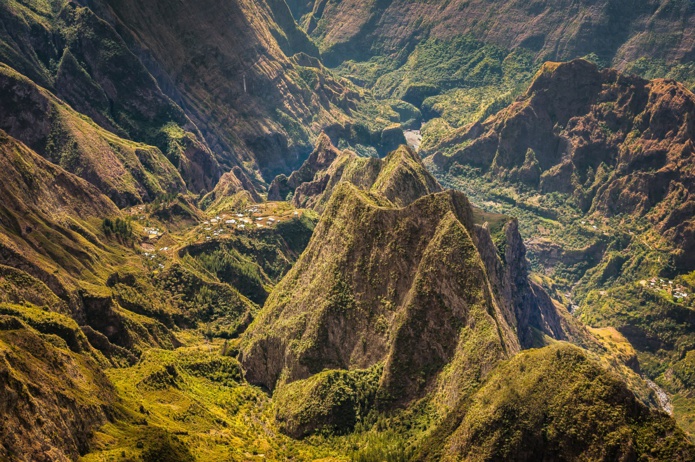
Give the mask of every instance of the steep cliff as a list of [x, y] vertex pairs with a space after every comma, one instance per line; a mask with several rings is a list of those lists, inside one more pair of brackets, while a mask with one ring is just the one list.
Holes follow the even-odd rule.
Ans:
[[[314, 45], [295, 24], [285, 3], [281, 1], [187, 2], [175, 4], [101, 0], [87, 3], [112, 21], [168, 94], [184, 108], [187, 114], [203, 132], [208, 144], [224, 164], [244, 166], [250, 163], [268, 180], [280, 173], [288, 173], [299, 165], [309, 152], [312, 140], [323, 128], [331, 126], [346, 127], [357, 125], [378, 134], [391, 123], [368, 118], [362, 106], [389, 106], [370, 100], [370, 96], [325, 70], [317, 59], [318, 53]], [[182, 29], [188, 31], [186, 38], [176, 32]], [[358, 139], [351, 139], [347, 142], [365, 142]], [[206, 69], [202, 79], [200, 69]], [[392, 118], [399, 115], [391, 111]]]
[[[180, 171], [190, 188], [196, 191], [211, 189], [219, 176], [219, 167], [197, 128], [179, 107], [161, 90], [156, 81], [129, 48], [116, 30], [91, 10], [79, 7], [76, 3], [59, 0], [42, 2], [13, 1], [4, 3], [2, 7], [4, 28], [0, 40], [3, 44], [0, 60], [70, 105], [74, 110], [91, 118], [104, 129], [121, 137], [158, 147]], [[10, 100], [4, 100], [3, 107], [10, 112], [25, 110], [22, 106], [12, 105]]]
[[158, 147], [180, 172], [190, 190], [210, 192], [223, 172], [239, 165], [247, 174], [271, 179], [279, 173], [289, 173], [300, 165], [310, 150], [311, 143], [322, 129], [330, 127], [344, 134], [345, 142], [367, 144], [381, 136], [383, 130], [401, 119], [391, 102], [376, 101], [370, 94], [337, 77], [321, 65], [315, 45], [296, 25], [284, 1], [186, 2], [177, 5], [103, 0], [31, 2], [16, 0], [2, 4], [3, 30], [0, 34], [0, 60], [49, 91], [105, 129], [120, 137]]
[[[241, 359], [249, 381], [277, 391], [279, 401], [300, 403], [296, 393], [330, 394], [333, 382], [349, 388], [371, 377], [364, 386], [374, 391], [350, 404], [337, 401], [335, 406], [349, 406], [348, 415], [360, 406], [390, 407], [408, 404], [425, 396], [439, 395], [447, 402], [455, 403], [470, 390], [471, 383], [483, 378], [498, 362], [525, 347], [542, 344], [547, 337], [582, 341], [582, 332], [549, 299], [539, 287], [529, 284], [523, 246], [514, 221], [473, 210], [463, 194], [443, 191], [412, 152], [403, 147], [382, 161], [370, 160], [380, 166], [370, 182], [359, 181], [360, 176], [336, 178], [321, 219], [304, 254], [271, 295], [242, 340]], [[292, 435], [305, 435], [325, 425], [344, 425], [300, 407], [296, 415], [287, 410], [281, 418]], [[293, 426], [304, 415], [313, 415], [307, 428]], [[345, 378], [319, 372], [326, 370], [347, 371]], [[414, 169], [423, 171], [423, 177], [413, 174]], [[306, 397], [308, 407], [313, 401]]]
[[484, 122], [466, 126], [428, 150], [436, 164], [447, 170], [455, 163], [477, 167], [492, 177], [536, 189], [545, 194], [556, 192], [570, 195], [581, 210], [611, 216], [622, 214], [646, 217], [676, 248], [676, 264], [683, 270], [693, 269], [693, 260], [687, 257], [693, 250], [695, 225], [686, 211], [692, 209], [695, 183], [690, 166], [693, 158], [693, 128], [691, 122], [695, 108], [695, 96], [680, 84], [666, 80], [649, 81], [623, 75], [613, 70], [602, 70], [582, 60], [564, 64], [545, 64], [525, 95], [509, 107]]
[[652, 0], [645, 2], [619, 0], [542, 2], [515, 1], [492, 4], [483, 0], [459, 1], [410, 2], [401, 0], [371, 1], [349, 1], [317, 0], [313, 2], [293, 2], [295, 13], [304, 18], [304, 25], [308, 33], [317, 39], [321, 51], [329, 62], [341, 62], [347, 59], [362, 59], [377, 55], [398, 55], [403, 50], [409, 50], [422, 39], [429, 37], [448, 40], [457, 35], [469, 35], [479, 40], [507, 49], [524, 48], [533, 52], [538, 60], [567, 60], [594, 53], [607, 63], [625, 64], [645, 56], [673, 62], [685, 62], [692, 56], [694, 43], [689, 33], [693, 26], [693, 10], [687, 2]]
[[334, 188], [341, 182], [349, 182], [361, 189], [369, 190], [387, 199], [397, 206], [405, 206], [419, 198], [431, 193], [439, 192], [443, 189], [427, 171], [417, 155], [409, 148], [402, 145], [382, 159], [361, 157], [349, 150], [341, 152], [334, 147], [327, 135], [322, 134], [313, 152], [300, 168], [289, 177], [281, 175], [274, 180], [269, 189], [269, 198], [277, 200], [291, 196], [293, 204], [297, 207], [313, 208], [319, 211], [323, 211], [330, 198]]
[[47, 91], [6, 66], [0, 64], [0, 103], [5, 108], [0, 117], [0, 127], [50, 160], [93, 184], [120, 206], [132, 205], [144, 201], [151, 201], [157, 196], [172, 192], [182, 192], [187, 188], [178, 171], [158, 148], [125, 140], [102, 128], [78, 113]]

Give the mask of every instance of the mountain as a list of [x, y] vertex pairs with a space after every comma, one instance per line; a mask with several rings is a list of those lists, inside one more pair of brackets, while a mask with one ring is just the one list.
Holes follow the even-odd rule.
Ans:
[[95, 235], [100, 233], [100, 216], [118, 216], [119, 212], [115, 205], [94, 187], [59, 167], [47, 161], [5, 133], [0, 131], [0, 140], [3, 168], [8, 177], [1, 186], [2, 196], [3, 265], [17, 268], [39, 280], [59, 296], [64, 298], [64, 302], [57, 304], [56, 309], [65, 309], [64, 303], [70, 301], [69, 290], [75, 288], [75, 281], [68, 275], [55, 270], [62, 265], [76, 272], [89, 272], [98, 258], [105, 254]]
[[349, 182], [363, 189], [372, 189], [396, 205], [404, 206], [427, 194], [442, 191], [441, 187], [425, 169], [417, 155], [405, 146], [401, 146], [383, 159], [361, 157], [349, 150], [341, 152], [334, 147], [327, 135], [321, 134], [315, 149], [303, 165], [288, 178], [283, 175], [276, 177], [269, 187], [269, 199], [276, 199], [292, 196], [292, 203], [297, 207], [310, 207], [322, 212], [336, 186], [343, 181]]
[[[680, 378], [690, 362], [679, 350], [679, 345], [690, 343], [693, 335], [691, 287], [693, 228], [691, 209], [693, 186], [691, 116], [695, 96], [681, 84], [670, 80], [647, 81], [579, 60], [563, 64], [545, 63], [525, 94], [508, 107], [483, 122], [463, 126], [424, 152], [429, 162], [446, 172], [450, 182], [466, 181], [473, 190], [483, 177], [495, 186], [478, 189], [478, 200], [491, 204], [500, 212], [525, 214], [529, 253], [536, 269], [545, 273], [557, 286], [557, 292], [584, 322], [593, 326], [612, 326], [618, 328], [638, 350], [644, 372], [674, 393], [687, 393], [680, 379], [671, 379], [676, 373]], [[690, 415], [687, 405], [681, 411]]]
[[[412, 152], [403, 147], [378, 164], [375, 176], [368, 168], [355, 169], [351, 179], [341, 178], [332, 190], [321, 219], [304, 254], [272, 294], [242, 340], [241, 359], [249, 381], [284, 394], [318, 385], [304, 385], [304, 380], [333, 380], [326, 370], [360, 371], [384, 368], [373, 376], [377, 406], [405, 404], [437, 390], [457, 396], [457, 377], [482, 377], [499, 361], [516, 353], [522, 348], [544, 342], [543, 335], [559, 339], [576, 338], [581, 342], [582, 333], [540, 288], [528, 282], [523, 247], [514, 220], [474, 211], [463, 194], [443, 191]], [[348, 162], [359, 160], [347, 153]], [[412, 175], [413, 166], [422, 176]], [[342, 164], [338, 156], [333, 163]]]
[[[195, 192], [212, 190], [223, 171], [237, 165], [252, 176], [261, 175], [269, 178], [298, 166], [308, 154], [314, 137], [324, 129], [333, 128], [350, 144], [372, 145], [372, 139], [381, 137], [381, 131], [400, 121], [400, 113], [390, 107], [397, 102], [378, 101], [352, 84], [333, 75], [320, 64], [316, 47], [295, 24], [284, 2], [187, 2], [176, 6], [99, 0], [79, 2], [60, 0], [33, 2], [15, 0], [4, 3], [1, 61], [91, 119], [101, 127], [125, 139], [157, 147], [180, 172], [189, 189]], [[185, 28], [187, 37], [177, 33]], [[206, 79], [199, 78], [204, 68]]]
[[[2, 457], [12, 460], [74, 460], [99, 446], [95, 434], [106, 425], [116, 424], [129, 434], [140, 434], [142, 419], [135, 419], [138, 405], [133, 408], [123, 403], [123, 393], [114, 382], [113, 371], [138, 365], [152, 349], [173, 350], [185, 344], [178, 338], [185, 329], [202, 328], [211, 339], [238, 335], [250, 321], [258, 306], [234, 287], [232, 283], [253, 298], [252, 283], [261, 279], [261, 294], [271, 287], [302, 250], [314, 224], [309, 217], [288, 220], [265, 233], [207, 243], [207, 249], [201, 243], [177, 244], [178, 232], [188, 232], [199, 223], [181, 221], [170, 231], [156, 218], [175, 207], [164, 203], [141, 206], [124, 213], [92, 184], [48, 161], [6, 133], [0, 131], [0, 165], [5, 176], [0, 188], [0, 257], [0, 382], [3, 396]], [[162, 427], [154, 428], [146, 449], [157, 453], [179, 448]], [[234, 365], [214, 358], [212, 367], [196, 360], [181, 373], [199, 376], [198, 366], [211, 376]], [[147, 384], [163, 380], [167, 377], [155, 374], [154, 378], [140, 377]], [[173, 203], [196, 207], [180, 196]], [[176, 246], [176, 252], [168, 252], [169, 246]]]
[[[415, 460], [573, 460], [584, 457], [600, 460], [628, 460], [632, 459], [685, 461], [693, 458], [693, 449], [679, 443], [680, 431], [662, 414], [656, 414], [641, 405], [619, 380], [599, 368], [580, 349], [566, 345], [556, 345], [542, 349], [523, 352], [494, 371], [488, 381], [471, 399], [457, 408], [446, 422], [418, 452]], [[643, 439], [647, 434], [649, 443], [645, 445]], [[453, 428], [451, 435], [445, 432]]]
[[[393, 449], [409, 460], [435, 460], [573, 458], [580, 454], [608, 458], [639, 456], [688, 461], [693, 452], [672, 420], [644, 405], [622, 380], [641, 380], [623, 366], [606, 366], [604, 343], [577, 323], [536, 284], [530, 281], [516, 220], [474, 209], [461, 193], [442, 190], [414, 153], [403, 146], [383, 160], [358, 159], [352, 152], [340, 153], [324, 139], [294, 178], [296, 200], [302, 188], [328, 195], [320, 221], [303, 255], [276, 288], [241, 339], [239, 359], [249, 381], [272, 392], [278, 429], [295, 438], [328, 432], [339, 434], [354, 432], [378, 412], [396, 413], [412, 443], [411, 449]], [[584, 415], [603, 415], [600, 431], [582, 425]], [[366, 448], [362, 457], [380, 458], [379, 445], [370, 452]], [[599, 354], [556, 341], [572, 340]], [[334, 185], [323, 190], [309, 185]], [[342, 167], [352, 175], [337, 174]], [[647, 433], [649, 444], [639, 443]], [[410, 197], [407, 191], [421, 191]]]
[[51, 161], [80, 176], [96, 186], [121, 207], [152, 200], [157, 196], [173, 192], [184, 192], [186, 186], [180, 174], [159, 149], [120, 138], [93, 123], [48, 92], [6, 66], [1, 66], [0, 71], [0, 91], [3, 107], [10, 108], [3, 115], [0, 126], [11, 135], [24, 142]]
[[[70, 460], [89, 451], [87, 458], [104, 455], [191, 460], [193, 454], [214, 459], [241, 434], [249, 447], [262, 447], [277, 461], [298, 453], [310, 458], [317, 454], [313, 446], [272, 433], [259, 444], [258, 428], [251, 429], [239, 416], [258, 415], [268, 427], [298, 437], [331, 427], [340, 434], [361, 422], [370, 411], [410, 409], [423, 398], [436, 408], [429, 414], [437, 428], [449, 420], [450, 411], [471, 397], [501, 363], [525, 346], [539, 346], [556, 336], [595, 346], [593, 338], [527, 279], [523, 246], [514, 220], [472, 209], [462, 193], [444, 192], [412, 152], [404, 147], [376, 165], [376, 181], [360, 182], [358, 172], [332, 189], [323, 217], [309, 241], [308, 217], [292, 218], [271, 229], [205, 239], [207, 224], [194, 222], [180, 231], [170, 230], [155, 247], [154, 264], [126, 244], [133, 236], [117, 221], [128, 222], [120, 211], [92, 185], [54, 165], [7, 135], [3, 137], [4, 171], [13, 172], [1, 190], [6, 204], [18, 204], [4, 213], [2, 236], [25, 260], [3, 260], [3, 332], [6, 360], [5, 390], [15, 390], [6, 414], [12, 425], [3, 427], [4, 455], [12, 459]], [[247, 376], [279, 366], [253, 353], [269, 343], [266, 334], [283, 334], [293, 325], [280, 322], [288, 312], [277, 301], [302, 309], [304, 292], [314, 304], [314, 292], [329, 295], [319, 322], [306, 332], [296, 361], [283, 364], [285, 383], [276, 388], [272, 401], [243, 382], [241, 366], [227, 356], [227, 343], [217, 344], [222, 350], [197, 347], [188, 326], [198, 325], [209, 339], [238, 335], [256, 318], [238, 344]], [[263, 291], [281, 279], [260, 313], [236, 288], [252, 299], [264, 293], [251, 290], [256, 279]], [[152, 221], [172, 205], [161, 203], [131, 209]], [[680, 435], [667, 429], [672, 438], [671, 455], [689, 449]], [[200, 233], [196, 244], [176, 244], [179, 237]], [[210, 427], [234, 429], [208, 441]], [[26, 424], [39, 405], [42, 424]], [[640, 411], [645, 426], [657, 421], [648, 411]], [[373, 311], [374, 323], [350, 311]], [[261, 409], [267, 405], [278, 406], [271, 420]], [[421, 348], [422, 331], [430, 333], [426, 349]], [[264, 324], [279, 315], [279, 323], [266, 330]], [[164, 243], [176, 246], [174, 254], [165, 250]], [[63, 209], [62, 222], [52, 212]], [[650, 435], [644, 444], [657, 447]], [[337, 258], [323, 258], [330, 249]], [[355, 323], [355, 329], [335, 329]]]
[[[211, 0], [205, 3], [187, 2], [172, 7], [169, 3], [143, 5], [136, 2], [90, 2], [90, 6], [112, 20], [127, 42], [165, 89], [170, 89], [171, 96], [204, 133], [204, 137], [222, 163], [244, 167], [249, 163], [267, 179], [297, 167], [310, 151], [313, 139], [322, 129], [333, 127], [348, 131], [343, 139], [349, 143], [371, 144], [372, 137], [381, 135], [381, 131], [400, 120], [399, 113], [390, 108], [388, 102], [377, 102], [358, 88], [334, 76], [322, 66], [315, 46], [295, 24], [284, 2], [275, 0], [259, 2]], [[185, 27], [189, 36], [184, 38], [175, 32]], [[371, 117], [375, 110], [387, 116]], [[352, 126], [357, 126], [358, 134], [350, 133]], [[205, 69], [206, 78], [200, 79], [201, 69]], [[162, 8], [168, 11], [166, 16], [161, 15]]]
[[[570, 195], [581, 210], [588, 213], [599, 212], [607, 216], [622, 214], [646, 216], [662, 235], [675, 246], [674, 263], [679, 270], [692, 270], [692, 260], [686, 257], [695, 247], [691, 212], [695, 182], [688, 167], [692, 161], [692, 128], [688, 121], [695, 106], [695, 96], [677, 82], [661, 80], [649, 81], [622, 75], [613, 70], [601, 70], [586, 61], [575, 61], [568, 64], [545, 64], [525, 95], [511, 106], [483, 123], [465, 127], [432, 149], [436, 151], [433, 161], [446, 169], [456, 162], [477, 167], [495, 177], [525, 184], [546, 194], [556, 192]], [[458, 146], [445, 155], [448, 146]]]
[[[180, 108], [164, 94], [155, 81], [113, 28], [87, 8], [80, 8], [73, 2], [13, 2], [3, 3], [2, 61], [43, 89], [47, 89], [78, 112], [87, 116], [114, 136], [156, 146], [174, 163], [193, 190], [211, 188], [219, 176], [219, 167], [197, 129]], [[32, 118], [21, 112], [32, 110], [15, 100], [18, 96], [6, 87], [4, 106], [11, 110], [8, 116], [20, 118]], [[44, 131], [55, 130], [57, 135], [63, 131], [61, 127], [52, 128], [50, 119], [40, 121]], [[32, 141], [17, 135], [23, 141], [33, 146]]]
[[514, 1], [492, 6], [486, 1], [465, 1], [415, 3], [398, 0], [376, 2], [362, 1], [347, 2], [318, 0], [314, 2], [294, 2], [294, 11], [310, 35], [316, 39], [322, 54], [328, 62], [341, 62], [347, 59], [360, 60], [380, 55], [397, 55], [403, 50], [410, 50], [425, 39], [434, 38], [446, 41], [461, 35], [469, 35], [478, 40], [506, 49], [524, 48], [532, 52], [539, 61], [572, 59], [594, 53], [607, 63], [626, 64], [642, 57], [660, 58], [669, 63], [687, 62], [693, 54], [693, 43], [687, 32], [693, 27], [692, 7], [688, 2], [653, 0], [645, 2], [611, 0], [550, 3]]
[[75, 280], [57, 269], [56, 261], [75, 272], [84, 272], [87, 280], [95, 260], [105, 253], [95, 238], [94, 218], [104, 214], [118, 214], [115, 205], [91, 185], [45, 160], [5, 133], [0, 131], [0, 164], [5, 175], [0, 190], [2, 201], [0, 208], [0, 268], [2, 291], [0, 298], [0, 348], [2, 355], [0, 378], [2, 385], [4, 423], [0, 430], [3, 457], [25, 457], [37, 460], [70, 460], [89, 449], [89, 434], [112, 418], [117, 397], [102, 369], [109, 362], [92, 345], [69, 314], [75, 307]]
[[424, 144], [435, 141], [452, 129], [483, 120], [508, 105], [525, 90], [544, 61], [566, 61], [584, 57], [603, 66], [610, 66], [651, 79], [666, 77], [682, 81], [692, 88], [695, 81], [695, 74], [691, 61], [693, 50], [693, 9], [689, 2], [664, 0], [642, 2], [621, 0], [542, 2], [525, 2], [515, 1], [491, 4], [485, 1], [447, 1], [413, 2], [394, 0], [378, 1], [318, 1], [289, 3], [295, 15], [310, 36], [315, 39], [325, 62], [343, 76], [383, 97], [395, 97], [411, 103], [421, 110], [425, 122], [430, 122], [423, 127]]

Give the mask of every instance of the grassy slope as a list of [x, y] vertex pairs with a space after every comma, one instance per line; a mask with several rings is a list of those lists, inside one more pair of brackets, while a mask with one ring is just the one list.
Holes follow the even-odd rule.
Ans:
[[445, 425], [456, 429], [442, 441], [437, 434], [422, 448], [419, 456], [420, 460], [525, 460], [560, 459], [615, 460], [624, 457], [635, 457], [646, 460], [691, 460], [694, 451], [674, 422], [665, 415], [649, 410], [635, 401], [634, 397], [620, 380], [603, 370], [576, 347], [560, 344], [553, 346], [521, 353], [495, 370], [485, 385], [467, 402], [453, 411]]
[[[173, 233], [166, 232], [166, 224], [155, 218], [165, 204], [158, 203], [141, 209], [143, 220], [120, 211], [92, 185], [52, 164], [4, 133], [0, 137], [0, 163], [8, 178], [0, 187], [3, 203], [0, 213], [1, 259], [0, 271], [3, 357], [6, 361], [1, 379], [6, 388], [17, 391], [8, 402], [6, 426], [2, 427], [4, 441], [3, 456], [23, 454], [31, 458], [42, 450], [56, 461], [84, 454], [96, 441], [94, 431], [105, 422], [128, 424], [130, 412], [109, 369], [129, 366], [154, 347], [172, 349], [182, 343], [175, 337], [183, 334], [181, 328], [193, 329], [195, 339], [229, 336], [256, 308], [228, 282], [174, 251], [151, 257], [139, 248], [145, 225], [165, 230], [157, 243], [157, 251], [166, 243], [177, 250], [198, 239], [205, 241], [205, 233], [184, 227]], [[244, 265], [271, 275], [267, 288], [283, 274], [302, 249], [313, 226], [311, 216], [294, 218], [288, 208], [286, 220], [264, 233], [254, 231], [222, 244], [243, 258]], [[234, 370], [227, 358], [208, 365], [195, 366], [214, 376]], [[176, 446], [164, 433], [153, 430], [152, 439]], [[112, 228], [107, 234], [104, 218], [129, 226]], [[132, 379], [132, 371], [122, 377]]]
[[[153, 258], [132, 250], [116, 236], [104, 236], [100, 212], [85, 222], [71, 223], [75, 211], [66, 211], [60, 234], [45, 231], [57, 225], [44, 217], [15, 225], [16, 210], [4, 214], [12, 229], [2, 236], [9, 246], [18, 244], [31, 262], [39, 262], [37, 272], [46, 282], [9, 268], [2, 268], [6, 300], [14, 303], [27, 300], [55, 311], [70, 311], [70, 297], [61, 300], [47, 287], [51, 284], [65, 285], [69, 291], [78, 287], [95, 296], [113, 296], [118, 306], [113, 309], [128, 327], [125, 346], [143, 357], [137, 365], [107, 372], [122, 402], [106, 404], [117, 410], [118, 419], [93, 436], [94, 457], [133, 458], [183, 460], [229, 457], [243, 461], [262, 454], [271, 459], [284, 460], [350, 455], [358, 460], [406, 457], [412, 445], [422, 437], [421, 429], [431, 427], [432, 410], [422, 406], [393, 416], [361, 416], [355, 434], [344, 437], [317, 437], [307, 442], [295, 442], [279, 434], [274, 421], [279, 412], [261, 391], [239, 383], [239, 364], [217, 351], [234, 352], [235, 342], [209, 342], [202, 337], [235, 336], [245, 316], [257, 308], [245, 298], [268, 292], [298, 256], [312, 221], [288, 224], [289, 231], [251, 233], [251, 237], [214, 237], [211, 252], [199, 257], [189, 255], [192, 242], [205, 244], [210, 234], [203, 225], [189, 230], [155, 215], [157, 206], [146, 211], [144, 222], [165, 229], [165, 235], [155, 245], [157, 251]], [[404, 98], [434, 84], [444, 88], [471, 85], [474, 91], [453, 89], [442, 98], [432, 98], [427, 105], [455, 126], [479, 118], [513, 93], [528, 71], [524, 55], [514, 55], [470, 41], [453, 44], [427, 42], [403, 69], [433, 68], [433, 76], [417, 76], [404, 88], [392, 88], [404, 71], [399, 69], [383, 80], [384, 87]], [[17, 336], [38, 336], [61, 356], [73, 355], [73, 346], [84, 343], [84, 335], [71, 320], [30, 305], [4, 305], [13, 344], [21, 345]], [[381, 127], [416, 113], [411, 106], [392, 103], [385, 105], [355, 95], [359, 116], [366, 121], [376, 118]], [[296, 64], [295, 69], [307, 90], [330, 95], [330, 103], [343, 110], [351, 105], [351, 96], [335, 99], [331, 92], [342, 88], [334, 82], [324, 82], [326, 70]], [[71, 388], [80, 391], [86, 382], [100, 388], [77, 395], [76, 401], [94, 407], [91, 395], [110, 388], [106, 382], [88, 379]], [[459, 67], [461, 53], [476, 62], [454, 83], [442, 79], [449, 67]], [[87, 347], [74, 360], [91, 371], [88, 361], [108, 361], [102, 354]], [[94, 125], [69, 113], [71, 134], [94, 130]], [[676, 370], [678, 383], [690, 385], [689, 358]], [[173, 347], [179, 342], [168, 334], [166, 329], [174, 330], [186, 346], [176, 351], [158, 350], [151, 346]], [[485, 107], [460, 107], [460, 101], [485, 95]], [[41, 13], [31, 21], [45, 23], [50, 8], [44, 3], [31, 6]], [[297, 126], [290, 118], [278, 116], [284, 129], [294, 137]], [[253, 283], [240, 286], [257, 288], [242, 295], [234, 287], [242, 276]], [[166, 134], [180, 141], [182, 130], [177, 126], [167, 126]], [[127, 351], [109, 357], [112, 362], [125, 365]], [[51, 70], [39, 69], [38, 76], [50, 84]], [[379, 184], [388, 190], [392, 176], [384, 175]], [[486, 93], [499, 85], [506, 93], [499, 96]], [[477, 350], [474, 338], [471, 345], [463, 345], [464, 359], [470, 356], [466, 347]], [[71, 66], [70, 55], [64, 55], [61, 67]], [[203, 216], [194, 210], [191, 220], [196, 223]], [[224, 213], [227, 208], [223, 202], [213, 212]], [[50, 383], [62, 380], [60, 376], [41, 379]], [[46, 366], [35, 363], [29, 369], [42, 370]], [[142, 224], [135, 224], [135, 234], [142, 233]], [[163, 249], [166, 243], [183, 253]], [[177, 331], [198, 324], [195, 331]], [[32, 327], [15, 324], [18, 318]], [[79, 452], [84, 450], [86, 442], [80, 440]], [[19, 189], [33, 191], [34, 184]], [[39, 67], [45, 66], [45, 57], [41, 57]], [[45, 276], [56, 269], [58, 276]], [[297, 398], [289, 393], [289, 402]], [[31, 339], [31, 344], [44, 345]]]

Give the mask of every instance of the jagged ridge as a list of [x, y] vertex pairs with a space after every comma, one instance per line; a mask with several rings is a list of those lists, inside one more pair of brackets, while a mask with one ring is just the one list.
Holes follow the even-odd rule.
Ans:
[[614, 70], [601, 70], [586, 61], [577, 60], [566, 64], [546, 63], [525, 95], [509, 107], [487, 121], [466, 126], [428, 151], [435, 163], [446, 170], [456, 163], [477, 167], [499, 179], [523, 183], [544, 193], [559, 192], [571, 195], [579, 207], [586, 212], [598, 211], [608, 216], [623, 214], [647, 216], [676, 249], [676, 265], [684, 270], [693, 269], [693, 260], [687, 257], [695, 248], [695, 226], [690, 213], [695, 205], [695, 183], [690, 166], [693, 160], [693, 130], [690, 121], [695, 115], [695, 96], [680, 84], [666, 80], [649, 81], [622, 75]]

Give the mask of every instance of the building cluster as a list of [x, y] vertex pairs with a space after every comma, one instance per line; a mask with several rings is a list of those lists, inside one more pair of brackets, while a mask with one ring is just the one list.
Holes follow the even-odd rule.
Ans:
[[163, 230], [162, 232], [159, 228], [153, 227], [145, 227], [143, 231], [145, 235], [146, 238], [150, 240], [156, 240], [160, 238], [163, 234]]
[[[269, 215], [265, 215], [263, 210], [258, 206], [253, 206], [241, 212], [224, 214], [221, 214], [203, 222], [203, 229], [206, 235], [206, 240], [210, 240], [221, 235], [226, 231], [232, 230], [243, 231], [254, 228], [258, 229], [272, 226], [282, 221], [280, 217]], [[295, 211], [293, 213], [295, 217], [299, 215], [299, 212]]]
[[661, 278], [653, 277], [648, 281], [644, 280], [640, 282], [642, 286], [654, 290], [658, 290], [666, 292], [672, 296], [677, 300], [687, 300], [691, 296], [685, 287], [670, 280], [666, 280]]

